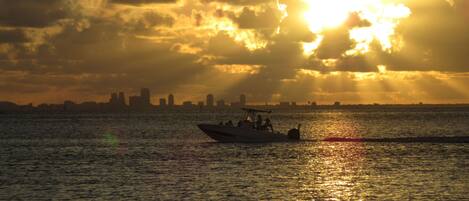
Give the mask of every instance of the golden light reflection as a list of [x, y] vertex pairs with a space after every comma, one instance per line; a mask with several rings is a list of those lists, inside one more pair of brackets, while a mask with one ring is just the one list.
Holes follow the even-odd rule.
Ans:
[[363, 143], [320, 143], [319, 147], [324, 151], [323, 157], [318, 157], [318, 160], [310, 164], [311, 171], [319, 171], [318, 173], [322, 179], [322, 181], [318, 182], [317, 191], [321, 192], [327, 199], [325, 200], [359, 200], [363, 199], [361, 192], [363, 187], [361, 182], [355, 182], [361, 178], [366, 177], [365, 172], [365, 148]]
[[[309, 160], [305, 170], [301, 171], [301, 176], [309, 179], [304, 186], [302, 190], [312, 193], [321, 200], [358, 200], [363, 199], [362, 188], [363, 183], [357, 181], [366, 176], [366, 146], [362, 143], [346, 143], [318, 142], [314, 148], [318, 154], [313, 159]], [[318, 130], [323, 131], [324, 135], [320, 138], [329, 137], [343, 137], [360, 138], [360, 127], [359, 123], [355, 121], [353, 117], [339, 111], [323, 113], [328, 118], [323, 118], [313, 126], [309, 132], [318, 134]]]

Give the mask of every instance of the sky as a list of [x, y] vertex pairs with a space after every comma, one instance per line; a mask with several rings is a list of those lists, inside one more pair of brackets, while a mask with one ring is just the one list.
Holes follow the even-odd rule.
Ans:
[[175, 95], [177, 103], [187, 100], [203, 100], [208, 93], [214, 94], [216, 99], [235, 101], [240, 94], [246, 94], [248, 101], [252, 103], [287, 101], [307, 102], [312, 100], [324, 105], [337, 101], [350, 104], [365, 103], [469, 103], [469, 1], [465, 0], [97, 0], [0, 0], [0, 100], [17, 102], [21, 104], [58, 103], [68, 100], [79, 102], [92, 100], [107, 101], [111, 92], [124, 91], [128, 95], [136, 95], [141, 87], [151, 88], [154, 102], [170, 93]]

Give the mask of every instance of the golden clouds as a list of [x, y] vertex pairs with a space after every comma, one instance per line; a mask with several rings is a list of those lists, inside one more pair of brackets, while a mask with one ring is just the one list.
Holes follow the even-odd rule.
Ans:
[[235, 65], [215, 65], [214, 67], [219, 70], [225, 73], [236, 74], [255, 74], [259, 72], [259, 69], [263, 66], [257, 65], [239, 65], [233, 64]]
[[[60, 0], [29, 1], [29, 5], [0, 0], [0, 68], [1, 72], [20, 71], [23, 79], [14, 79], [20, 74], [8, 74], [9, 83], [2, 82], [0, 94], [6, 94], [6, 85], [19, 87], [26, 91], [38, 91], [64, 87], [82, 93], [84, 89], [106, 91], [111, 88], [122, 87], [136, 88], [147, 86], [162, 93], [196, 91], [200, 93], [225, 91], [229, 94], [247, 93], [253, 100], [264, 101], [273, 97], [290, 98], [300, 101], [307, 99], [339, 99], [343, 94], [350, 101], [366, 101], [366, 97], [373, 97], [374, 101], [389, 100], [387, 93], [393, 94], [393, 100], [406, 101], [414, 100], [410, 94], [421, 94], [420, 98], [453, 101], [467, 99], [467, 89], [459, 87], [469, 83], [469, 78], [465, 73], [469, 64], [466, 55], [469, 50], [469, 28], [467, 14], [463, 12], [467, 2], [459, 0], [329, 0], [255, 0], [251, 1], [205, 0], [148, 0], [142, 1], [112, 0], [86, 0], [80, 1]], [[66, 78], [81, 76], [80, 80], [67, 83]], [[434, 95], [429, 88], [439, 89], [438, 94]], [[42, 80], [41, 88], [33, 87]], [[28, 77], [36, 81], [28, 85]]]

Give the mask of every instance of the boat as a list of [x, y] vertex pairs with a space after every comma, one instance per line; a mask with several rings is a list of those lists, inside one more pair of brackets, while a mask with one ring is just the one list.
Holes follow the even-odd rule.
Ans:
[[232, 123], [228, 124], [222, 124], [224, 123], [216, 124], [198, 124], [198, 127], [206, 134], [211, 138], [219, 142], [228, 142], [251, 143], [280, 142], [296, 141], [300, 141], [300, 123], [297, 128], [290, 129], [287, 134], [279, 132], [275, 132], [271, 126], [271, 129], [265, 128], [256, 128], [253, 121], [258, 113], [271, 113], [271, 111], [266, 110], [262, 110], [250, 108], [242, 108], [246, 114], [243, 120], [239, 121], [238, 125], [234, 126]]

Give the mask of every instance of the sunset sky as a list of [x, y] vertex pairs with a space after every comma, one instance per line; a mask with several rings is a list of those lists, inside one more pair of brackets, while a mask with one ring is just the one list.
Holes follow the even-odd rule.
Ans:
[[217, 99], [223, 98], [227, 101], [233, 101], [242, 93], [246, 94], [249, 102], [257, 103], [287, 101], [329, 103], [337, 100], [346, 103], [469, 103], [469, 0], [172, 0], [0, 0], [0, 101], [13, 101], [21, 104], [46, 102], [55, 103], [71, 100], [78, 102], [91, 100], [106, 101], [112, 91], [124, 91], [128, 95], [136, 94], [142, 86], [152, 89], [154, 104], [159, 97], [174, 93], [178, 104], [184, 100], [203, 100], [207, 93], [213, 93]]

